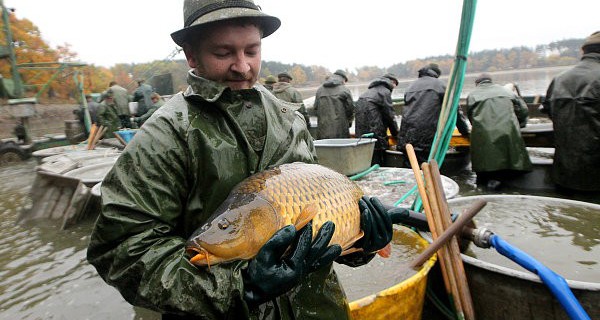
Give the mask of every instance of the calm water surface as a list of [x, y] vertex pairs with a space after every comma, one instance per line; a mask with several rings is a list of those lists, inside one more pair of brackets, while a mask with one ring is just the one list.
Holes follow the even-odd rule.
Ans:
[[[600, 283], [600, 205], [578, 202], [558, 200], [536, 197], [527, 197], [510, 196], [506, 197], [490, 197], [487, 204], [475, 218], [478, 227], [485, 227], [494, 232], [509, 243], [526, 252], [551, 269], [565, 278], [571, 280]], [[471, 245], [470, 250], [467, 254], [480, 260], [518, 270], [525, 271], [520, 266], [503, 256], [496, 253], [495, 249], [484, 249]], [[450, 206], [452, 210], [460, 211], [469, 207], [475, 201], [470, 197], [450, 200]]]
[[[523, 96], [545, 95], [548, 86], [553, 78], [561, 72], [571, 67], [553, 67], [551, 68], [545, 68], [522, 70], [490, 72], [494, 82], [503, 85], [509, 83], [513, 83], [517, 84]], [[417, 78], [416, 74], [414, 78], [403, 79], [399, 79], [399, 84], [392, 93], [392, 98], [403, 98], [405, 90]], [[466, 97], [475, 87], [474, 81], [480, 73], [466, 74], [461, 97]], [[367, 88], [369, 83], [358, 83], [348, 82], [346, 85], [351, 92], [355, 101]], [[313, 88], [298, 88], [304, 99], [314, 96], [318, 87]], [[443, 75], [439, 78], [447, 84], [448, 79], [448, 75]]]

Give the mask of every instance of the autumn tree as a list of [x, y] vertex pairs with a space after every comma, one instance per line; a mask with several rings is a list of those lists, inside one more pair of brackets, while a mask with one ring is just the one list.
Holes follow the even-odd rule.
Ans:
[[[60, 63], [71, 63], [76, 61], [78, 55], [71, 51], [69, 44], [58, 45], [56, 49], [51, 48], [42, 38], [42, 34], [38, 27], [28, 19], [18, 19], [14, 13], [9, 13], [9, 20], [17, 66], [26, 91], [25, 96], [33, 96], [43, 93], [39, 98], [81, 99], [75, 92], [77, 87], [75, 83], [74, 77], [79, 71], [84, 74], [84, 82], [86, 82], [86, 74], [93, 78], [96, 73], [85, 72], [84, 67], [66, 67]], [[6, 78], [11, 78], [11, 63], [1, 63], [0, 68], [0, 74]], [[0, 43], [6, 44], [6, 32], [0, 32]], [[1, 20], [1, 31], [5, 28]], [[100, 73], [106, 75], [106, 70]]]
[[301, 65], [296, 65], [290, 70], [290, 74], [293, 78], [293, 82], [296, 84], [302, 84], [306, 82], [307, 80], [307, 76]]

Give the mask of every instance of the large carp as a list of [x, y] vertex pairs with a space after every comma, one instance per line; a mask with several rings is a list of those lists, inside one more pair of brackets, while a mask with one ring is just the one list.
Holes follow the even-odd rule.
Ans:
[[205, 225], [196, 230], [187, 242], [186, 251], [191, 257], [191, 262], [199, 266], [212, 265], [228, 261], [253, 258], [274, 233], [285, 226], [292, 224], [297, 230], [313, 220], [313, 239], [324, 222], [331, 221], [335, 223], [335, 232], [329, 244], [339, 244], [345, 251], [364, 235], [360, 228], [360, 211], [358, 203], [363, 194], [362, 190], [352, 181], [345, 176], [321, 165], [301, 163], [282, 164], [283, 165], [252, 175], [238, 184]]

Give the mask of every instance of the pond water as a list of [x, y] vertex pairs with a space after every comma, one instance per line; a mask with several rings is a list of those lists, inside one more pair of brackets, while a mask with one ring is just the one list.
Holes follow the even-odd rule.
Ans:
[[114, 288], [106, 285], [86, 259], [86, 252], [93, 221], [84, 221], [75, 227], [65, 230], [60, 229], [60, 223], [47, 220], [32, 221], [22, 224], [15, 224], [19, 212], [31, 202], [27, 195], [35, 176], [34, 168], [36, 164], [34, 159], [19, 164], [0, 168], [0, 244], [0, 318], [13, 320], [30, 319], [161, 319], [156, 313], [129, 305]]
[[366, 265], [355, 268], [340, 264], [334, 264], [334, 267], [344, 288], [349, 301], [352, 301], [372, 294], [388, 288], [409, 278], [418, 272], [409, 267], [410, 262], [416, 258], [426, 247], [419, 235], [410, 229], [402, 227], [399, 227], [394, 230], [394, 237], [392, 241], [392, 251], [389, 258], [383, 258], [378, 255]]
[[[531, 255], [540, 262], [565, 278], [571, 280], [600, 283], [600, 205], [554, 198], [510, 195], [501, 196], [486, 196], [487, 204], [474, 219], [478, 227], [484, 227], [494, 232], [509, 243]], [[491, 249], [484, 249], [471, 245], [467, 254], [483, 261], [525, 272], [520, 266]], [[459, 212], [473, 204], [476, 198], [472, 197], [451, 199], [449, 203], [450, 209]]]
[[[549, 68], [544, 68], [520, 70], [491, 72], [490, 73], [494, 82], [503, 85], [509, 83], [513, 83], [517, 84], [523, 96], [545, 95], [552, 78], [570, 67], [553, 67]], [[404, 79], [399, 79], [399, 85], [392, 91], [392, 98], [403, 98], [405, 90], [417, 78], [416, 74], [414, 78]], [[474, 81], [480, 73], [474, 73], [472, 74], [466, 74], [461, 97], [465, 98], [475, 87]], [[346, 85], [351, 92], [355, 101], [362, 93], [366, 91], [369, 83], [362, 83], [348, 82]], [[310, 88], [298, 88], [304, 99], [314, 96], [318, 87], [312, 87]], [[448, 80], [448, 75], [443, 75], [439, 78], [446, 83]]]

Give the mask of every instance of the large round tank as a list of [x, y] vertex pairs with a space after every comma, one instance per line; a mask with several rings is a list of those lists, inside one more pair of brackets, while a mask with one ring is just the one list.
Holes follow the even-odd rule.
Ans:
[[[479, 199], [484, 199], [489, 203], [474, 219], [478, 227], [486, 227], [511, 244], [527, 253], [566, 279], [575, 296], [592, 319], [600, 319], [600, 237], [600, 205], [558, 198], [517, 195], [485, 195], [452, 199], [448, 201], [451, 210], [456, 211], [466, 208]], [[566, 313], [556, 299], [538, 277], [500, 254], [494, 249], [481, 249], [472, 245], [463, 257], [477, 317], [483, 319], [569, 319]]]

